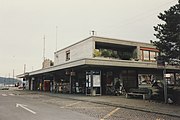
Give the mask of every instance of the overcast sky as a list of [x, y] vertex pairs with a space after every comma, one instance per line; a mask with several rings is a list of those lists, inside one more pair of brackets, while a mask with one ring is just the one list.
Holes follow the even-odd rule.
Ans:
[[[169, 7], [177, 3], [178, 0], [0, 0], [0, 76], [12, 76], [14, 68], [15, 75], [23, 73], [23, 67], [26, 63], [26, 71], [30, 71], [40, 69], [42, 65], [43, 57], [43, 36], [46, 35], [46, 46], [45, 57], [54, 60], [54, 52], [56, 48], [56, 30], [57, 32], [57, 46], [58, 50], [76, 42], [86, 38], [90, 36], [90, 31], [94, 29], [97, 33], [97, 36], [107, 37], [128, 40], [144, 42], [148, 42], [151, 40], [155, 40], [153, 26], [161, 22], [158, 20], [157, 15], [165, 10], [169, 9]], [[55, 27], [58, 26], [58, 29]]]

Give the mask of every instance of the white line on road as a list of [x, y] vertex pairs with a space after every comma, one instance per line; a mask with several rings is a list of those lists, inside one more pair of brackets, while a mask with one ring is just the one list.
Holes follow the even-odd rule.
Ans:
[[14, 96], [14, 94], [9, 94], [10, 96]]
[[105, 116], [101, 119], [99, 120], [103, 120], [106, 119], [112, 115], [113, 114], [121, 108], [117, 108], [115, 109]]
[[6, 94], [2, 94], [2, 96], [8, 96]]
[[28, 105], [24, 105], [16, 103], [16, 107], [20, 107], [32, 113], [32, 114], [36, 114], [37, 113], [33, 111], [26, 107], [24, 107]]
[[89, 107], [74, 107], [72, 108], [82, 109], [86, 108], [87, 109], [100, 109], [113, 108], [111, 107], [91, 107], [87, 106]]
[[69, 104], [65, 106], [59, 107], [61, 108], [70, 107], [74, 105], [78, 104], [82, 101], [79, 101], [71, 104]]

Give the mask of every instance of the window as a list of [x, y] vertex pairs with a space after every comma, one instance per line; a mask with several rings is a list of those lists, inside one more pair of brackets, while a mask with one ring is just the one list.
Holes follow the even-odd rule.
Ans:
[[144, 60], [149, 60], [149, 51], [143, 51], [143, 56], [144, 54], [143, 58], [144, 56]]
[[156, 56], [156, 52], [152, 51], [150, 51], [150, 60], [152, 61], [156, 61], [156, 59], [155, 59], [157, 55]]
[[148, 61], [156, 61], [156, 58], [158, 54], [158, 52], [154, 51], [145, 50], [141, 50], [141, 60]]
[[144, 61], [150, 61], [155, 62], [156, 60], [157, 55], [158, 57], [159, 50], [155, 48], [141, 47], [140, 46], [141, 55], [140, 53], [141, 57], [141, 60]]
[[70, 50], [69, 50], [67, 51], [66, 52], [66, 61], [70, 60]]

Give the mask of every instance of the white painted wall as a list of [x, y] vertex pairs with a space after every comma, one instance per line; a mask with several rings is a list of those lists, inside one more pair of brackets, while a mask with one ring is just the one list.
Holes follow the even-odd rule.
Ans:
[[[136, 46], [137, 48], [137, 56], [140, 60], [141, 56], [140, 51], [140, 47], [141, 47], [156, 48], [152, 44], [146, 43], [137, 42], [121, 40], [108, 38], [96, 37], [92, 37], [88, 38], [72, 45], [56, 52], [55, 51], [54, 58], [54, 65], [57, 65], [72, 61], [81, 59], [86, 58], [93, 58], [93, 54], [95, 47], [95, 41], [97, 42], [101, 42], [115, 44], [123, 45]], [[66, 61], [66, 51], [69, 51], [70, 49], [70, 60]]]
[[[68, 62], [84, 58], [93, 58], [93, 53], [95, 45], [94, 46], [93, 38], [88, 38], [88, 39], [81, 41], [66, 48], [59, 51], [54, 54], [54, 65], [62, 64]], [[66, 51], [67, 51], [70, 50], [70, 60], [66, 61]]]

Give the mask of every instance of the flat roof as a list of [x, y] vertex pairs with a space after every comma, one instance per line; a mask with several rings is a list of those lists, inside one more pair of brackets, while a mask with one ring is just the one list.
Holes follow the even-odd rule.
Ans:
[[[120, 42], [125, 43], [130, 43], [127, 45], [130, 45], [135, 46], [133, 45], [132, 44], [132, 43], [141, 45], [144, 46], [142, 45], [147, 45], [153, 47], [153, 44], [144, 42], [133, 41], [120, 39], [114, 38], [103, 37], [97, 36], [91, 36], [85, 39], [81, 40], [80, 41], [70, 45], [55, 52], [53, 53], [56, 53], [64, 50], [65, 49], [66, 49], [80, 43], [84, 41], [89, 40], [92, 38], [97, 42], [101, 42], [112, 43], [109, 41], [114, 41], [114, 43], [119, 42], [117, 43], [122, 43]], [[99, 39], [103, 40], [104, 38], [104, 41], [100, 41]], [[155, 49], [155, 46], [154, 47]]]

